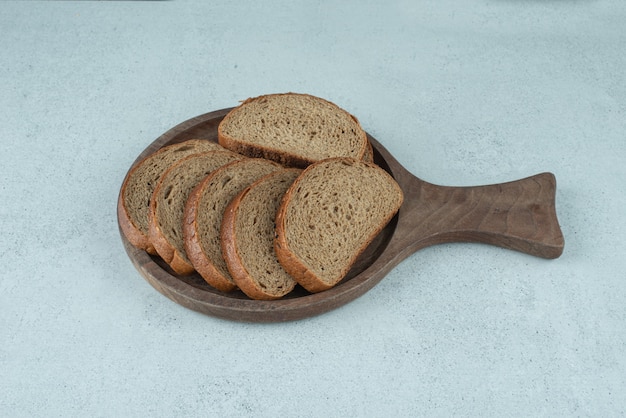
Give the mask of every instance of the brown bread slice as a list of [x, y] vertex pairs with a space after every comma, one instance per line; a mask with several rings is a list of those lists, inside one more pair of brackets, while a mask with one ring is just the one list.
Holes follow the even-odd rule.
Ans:
[[149, 238], [157, 252], [170, 266], [176, 273], [183, 275], [193, 273], [194, 269], [185, 252], [183, 241], [183, 219], [185, 202], [194, 187], [209, 174], [228, 163], [246, 158], [229, 151], [214, 151], [205, 153], [191, 155], [179, 161], [173, 165], [163, 174], [152, 195], [150, 203], [149, 220]]
[[403, 201], [403, 192], [390, 174], [374, 164], [348, 158], [337, 158], [318, 162], [308, 167], [295, 181], [284, 196], [276, 218], [276, 231], [275, 250], [278, 258], [285, 270], [310, 292], [318, 292], [333, 287], [345, 276], [359, 255], [385, 226], [399, 209]]
[[226, 207], [235, 196], [255, 181], [271, 172], [283, 169], [279, 164], [265, 159], [247, 159], [226, 165], [210, 175], [193, 190], [185, 206], [184, 225], [183, 233], [186, 252], [192, 264], [198, 273], [211, 285], [217, 289], [225, 292], [234, 290], [236, 286], [227, 268], [222, 255], [222, 249], [220, 237], [220, 228]]
[[252, 157], [261, 157], [271, 159], [287, 166], [304, 167], [312, 163], [326, 158], [343, 156], [361, 159], [367, 152], [368, 143], [366, 134], [355, 117], [331, 102], [311, 95], [292, 93], [266, 95], [248, 99], [227, 114], [218, 127], [218, 140], [221, 145], [236, 152]]
[[128, 173], [122, 185], [117, 208], [119, 222], [123, 233], [131, 244], [156, 255], [156, 251], [148, 238], [148, 217], [150, 198], [161, 176], [169, 166], [181, 159], [193, 154], [215, 150], [227, 151], [217, 143], [199, 139], [194, 139], [164, 147], [137, 163]]
[[275, 219], [278, 208], [284, 194], [302, 170], [293, 168], [274, 172], [258, 180], [235, 197], [225, 210], [221, 228], [222, 252], [228, 269], [236, 285], [250, 298], [260, 300], [270, 300], [277, 299], [291, 292], [297, 283], [282, 267], [277, 259], [273, 244], [275, 233]]

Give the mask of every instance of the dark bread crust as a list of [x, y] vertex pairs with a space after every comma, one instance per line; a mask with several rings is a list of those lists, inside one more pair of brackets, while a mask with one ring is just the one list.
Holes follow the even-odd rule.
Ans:
[[360, 129], [360, 134], [363, 139], [363, 144], [356, 157], [358, 159], [362, 159], [368, 152], [369, 141], [357, 118], [335, 104], [327, 100], [307, 94], [288, 92], [290, 93], [269, 94], [251, 98], [242, 101], [240, 105], [231, 110], [220, 123], [218, 127], [218, 141], [220, 145], [235, 152], [254, 158], [263, 158], [275, 161], [286, 167], [290, 167], [305, 168], [318, 160], [308, 158], [257, 144], [250, 144], [229, 135], [224, 132], [224, 127], [238, 110], [243, 106], [253, 102], [275, 96], [297, 95], [310, 98], [328, 103], [339, 110], [346, 113], [357, 125]]
[[315, 162], [286, 152], [279, 152], [260, 145], [253, 145], [244, 143], [232, 137], [222, 133], [218, 133], [220, 145], [235, 152], [251, 158], [261, 158], [274, 161], [286, 167], [292, 167], [303, 168]]
[[[367, 247], [377, 235], [381, 232], [397, 211], [388, 214], [385, 218], [369, 236], [360, 247], [353, 252], [350, 261], [342, 268], [339, 279], [333, 283], [327, 283], [320, 277], [308, 266], [303, 261], [300, 257], [291, 250], [287, 237], [286, 228], [286, 216], [290, 202], [308, 172], [315, 169], [318, 165], [331, 161], [355, 161], [354, 159], [346, 158], [334, 158], [323, 160], [308, 167], [294, 182], [285, 194], [276, 216], [276, 235], [274, 243], [275, 252], [283, 268], [303, 287], [310, 292], [314, 293], [329, 289], [333, 287], [347, 274], [359, 255], [365, 251]], [[382, 170], [376, 164], [362, 161], [360, 163]], [[401, 207], [403, 196], [399, 185], [397, 189], [400, 194], [400, 200], [397, 207]]]
[[[227, 207], [224, 216], [221, 228], [221, 235], [223, 256], [226, 261], [228, 269], [237, 286], [251, 299], [262, 300], [274, 300], [280, 298], [285, 295], [276, 295], [266, 292], [259, 286], [257, 281], [250, 274], [245, 267], [241, 257], [238, 251], [239, 245], [237, 244], [236, 221], [241, 203], [250, 190], [260, 183], [271, 177], [281, 175], [284, 173], [279, 171], [270, 174], [260, 179], [245, 189], [232, 200]], [[298, 169], [285, 169], [294, 171]]]
[[368, 139], [367, 144], [366, 151], [362, 159], [364, 161], [372, 163], [374, 162], [374, 159], [373, 146], [372, 146], [370, 141]]

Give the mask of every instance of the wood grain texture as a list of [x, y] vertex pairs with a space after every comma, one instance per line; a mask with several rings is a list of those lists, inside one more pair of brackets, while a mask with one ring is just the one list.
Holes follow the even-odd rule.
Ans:
[[[375, 138], [368, 136], [374, 152], [374, 161], [394, 177], [405, 194], [404, 203], [397, 214], [358, 259], [344, 280], [331, 289], [313, 295], [299, 287], [282, 299], [270, 301], [250, 300], [240, 291], [224, 293], [210, 287], [199, 275], [178, 276], [162, 260], [134, 247], [121, 232], [121, 237], [128, 255], [140, 274], [158, 291], [177, 303], [190, 309], [224, 319], [251, 322], [280, 322], [300, 319], [324, 313], [341, 306], [361, 296], [382, 280], [386, 274], [408, 256], [425, 247], [448, 242], [474, 242], [494, 245], [545, 258], [556, 258], [563, 252], [564, 240], [557, 220], [555, 204], [556, 181], [552, 173], [543, 173], [520, 180], [499, 184], [471, 187], [452, 187], [435, 185], [419, 179], [402, 167], [396, 159]], [[199, 138], [217, 142], [217, 126], [230, 109], [223, 109], [202, 115], [179, 124], [158, 138], [137, 157], [135, 163], [166, 145], [194, 138]]]

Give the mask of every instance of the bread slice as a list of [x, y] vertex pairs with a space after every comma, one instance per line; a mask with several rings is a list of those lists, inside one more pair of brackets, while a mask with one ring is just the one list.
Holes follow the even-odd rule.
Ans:
[[191, 155], [179, 161], [170, 167], [162, 176], [153, 193], [150, 201], [149, 222], [149, 238], [157, 252], [170, 266], [176, 273], [183, 275], [193, 273], [194, 269], [185, 252], [183, 241], [183, 219], [185, 202], [193, 189], [203, 179], [214, 171], [228, 163], [245, 158], [229, 151], [213, 151], [205, 153]]
[[356, 118], [333, 103], [311, 95], [292, 93], [266, 95], [248, 99], [227, 114], [218, 127], [218, 140], [221, 145], [236, 152], [252, 157], [262, 157], [276, 161], [286, 166], [304, 167], [312, 163], [326, 158], [343, 156], [361, 159], [367, 151], [367, 136]]
[[183, 232], [186, 252], [192, 264], [205, 281], [217, 289], [226, 292], [234, 290], [236, 286], [227, 268], [222, 255], [222, 247], [220, 239], [220, 229], [225, 209], [231, 200], [244, 189], [260, 178], [274, 171], [282, 169], [279, 164], [265, 159], [247, 159], [226, 165], [213, 173], [200, 183], [192, 192], [185, 206], [184, 227]]
[[222, 252], [228, 269], [236, 285], [250, 298], [260, 300], [270, 300], [277, 299], [291, 292], [297, 283], [281, 266], [276, 256], [273, 244], [275, 233], [275, 219], [278, 208], [284, 194], [296, 178], [301, 173], [300, 169], [293, 168], [274, 172], [258, 180], [235, 197], [226, 208], [221, 228]]
[[343, 279], [359, 255], [392, 218], [403, 202], [403, 193], [396, 181], [385, 171], [374, 164], [347, 158], [335, 158], [316, 163], [308, 167], [295, 181], [286, 193], [277, 214], [275, 249], [279, 261], [286, 271], [306, 289], [311, 292], [317, 292], [331, 288]]
[[118, 202], [117, 211], [121, 230], [131, 244], [152, 254], [157, 254], [148, 237], [148, 217], [150, 198], [161, 176], [170, 165], [179, 160], [193, 154], [214, 150], [227, 150], [216, 143], [199, 139], [194, 139], [164, 147], [137, 163], [129, 172], [123, 182]]

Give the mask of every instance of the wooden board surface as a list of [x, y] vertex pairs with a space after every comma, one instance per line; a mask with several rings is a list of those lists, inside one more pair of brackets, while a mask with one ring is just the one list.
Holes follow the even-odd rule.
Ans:
[[[471, 187], [452, 187], [435, 185], [417, 178], [402, 167], [376, 139], [368, 135], [374, 151], [374, 161], [392, 175], [404, 190], [405, 200], [399, 212], [359, 258], [345, 279], [334, 288], [312, 295], [299, 287], [283, 299], [272, 301], [249, 300], [241, 291], [224, 293], [212, 288], [198, 275], [178, 276], [160, 259], [132, 246], [120, 231], [127, 254], [141, 275], [159, 292], [183, 306], [205, 314], [231, 320], [251, 322], [280, 322], [300, 319], [321, 314], [343, 305], [361, 296], [382, 280], [386, 274], [405, 258], [424, 247], [445, 242], [479, 242], [511, 249], [546, 258], [556, 258], [563, 252], [564, 240], [556, 217], [555, 202], [556, 181], [552, 173], [544, 173], [516, 181], [492, 185]], [[217, 126], [230, 109], [222, 109], [193, 118], [174, 127], [159, 137], [138, 156], [134, 164], [164, 146], [190, 139], [204, 139], [217, 142]]]

